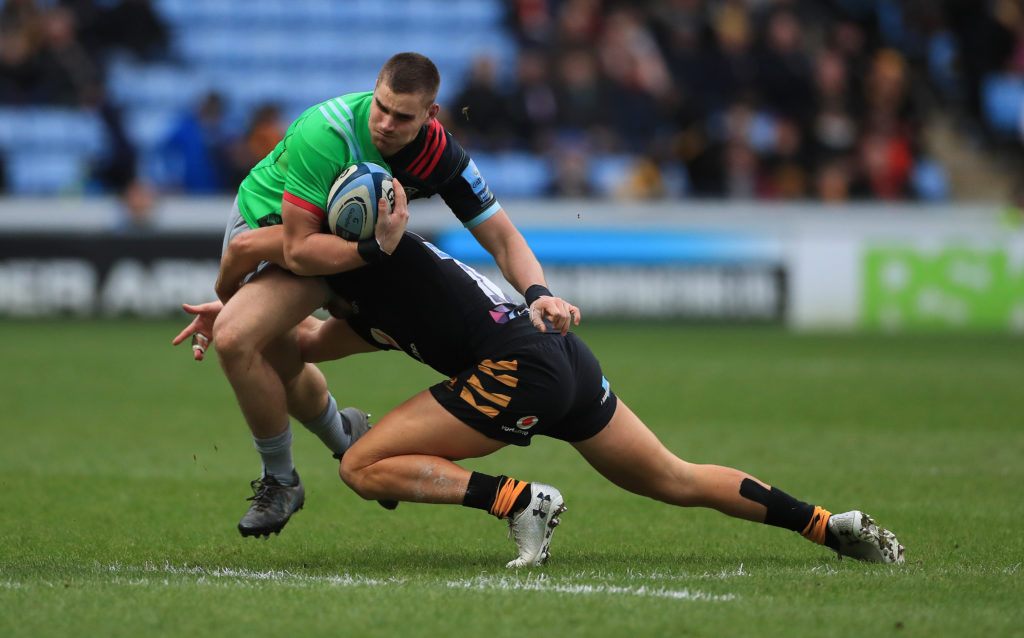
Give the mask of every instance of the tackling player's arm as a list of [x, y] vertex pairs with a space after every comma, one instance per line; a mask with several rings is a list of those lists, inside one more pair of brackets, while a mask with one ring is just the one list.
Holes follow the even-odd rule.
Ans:
[[[471, 228], [471, 232], [480, 244], [491, 254], [507, 281], [526, 297], [530, 307], [530, 319], [542, 331], [546, 330], [544, 319], [550, 321], [561, 334], [565, 335], [573, 324], [579, 325], [581, 317], [579, 308], [553, 295], [547, 290], [542, 268], [526, 241], [503, 210], [499, 209], [495, 214]], [[534, 300], [535, 293], [539, 291], [540, 295]]]
[[[298, 275], [309, 276], [327, 275], [354, 269], [369, 263], [359, 250], [359, 242], [350, 242], [332, 234], [321, 232], [324, 212], [316, 207], [304, 206], [290, 200], [287, 193], [282, 203], [283, 247], [283, 267]], [[382, 198], [378, 203], [378, 217], [375, 229], [375, 239], [362, 241], [375, 241], [380, 251], [389, 256], [398, 245], [408, 221], [407, 199], [403, 188], [397, 180], [393, 180], [395, 199], [393, 210], [387, 214], [387, 202]]]
[[[407, 156], [393, 158], [392, 165], [421, 180], [428, 190], [434, 188], [453, 212], [471, 232], [480, 245], [491, 254], [506, 280], [529, 301], [531, 321], [542, 331], [546, 329], [543, 319], [548, 319], [564, 336], [574, 321], [578, 325], [580, 318], [579, 309], [552, 295], [547, 290], [542, 268], [529, 246], [500, 205], [473, 161], [457, 141], [434, 119], [421, 140], [429, 150], [414, 154], [417, 150], [411, 146]], [[430, 158], [429, 168], [422, 168], [426, 158]]]

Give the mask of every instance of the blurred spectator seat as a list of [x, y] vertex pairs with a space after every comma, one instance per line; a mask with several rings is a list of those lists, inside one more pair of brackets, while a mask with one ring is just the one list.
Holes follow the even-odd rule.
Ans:
[[87, 158], [84, 154], [61, 151], [41, 151], [32, 150], [7, 153], [7, 179], [10, 192], [17, 195], [47, 195], [78, 190], [82, 189], [87, 178], [88, 170]]
[[90, 161], [100, 156], [106, 151], [108, 144], [103, 124], [96, 113], [69, 108], [46, 107], [42, 108], [0, 108], [0, 150], [6, 158], [7, 189], [14, 195], [42, 195], [81, 190], [87, 180]]
[[992, 129], [1001, 134], [1012, 136], [1020, 135], [1022, 131], [1022, 119], [1024, 119], [1024, 77], [1010, 74], [991, 74], [984, 79], [982, 88], [983, 94], [983, 109], [986, 120]]
[[94, 113], [71, 108], [46, 107], [42, 108], [0, 108], [0, 119], [4, 124], [0, 129], [0, 148], [7, 152], [45, 150], [95, 154], [104, 151], [106, 142], [102, 123]]
[[940, 202], [948, 200], [950, 187], [947, 174], [944, 168], [939, 162], [928, 159], [919, 159], [915, 163], [911, 176], [911, 182], [914, 193], [919, 200], [930, 202]]
[[206, 88], [207, 82], [194, 72], [169, 64], [148, 65], [120, 60], [112, 63], [108, 70], [108, 89], [114, 101], [127, 108], [145, 107], [176, 108], [186, 108], [197, 100]]
[[622, 154], [624, 155], [599, 155], [589, 158], [589, 164], [590, 180], [600, 196], [614, 196], [629, 178], [636, 160], [635, 156]]
[[544, 160], [530, 154], [518, 152], [486, 153], [473, 152], [471, 154], [478, 168], [492, 190], [501, 202], [501, 198], [528, 198], [543, 196], [553, 176], [552, 168]]

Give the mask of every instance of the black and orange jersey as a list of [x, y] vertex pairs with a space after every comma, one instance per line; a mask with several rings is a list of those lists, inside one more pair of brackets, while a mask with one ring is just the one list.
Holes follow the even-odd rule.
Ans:
[[609, 423], [618, 403], [595, 356], [573, 332], [563, 336], [553, 328], [541, 333], [530, 321], [525, 304], [516, 303], [479, 272], [448, 255], [414, 233], [406, 232], [393, 254], [385, 261], [328, 277], [329, 286], [351, 306], [345, 318], [356, 333], [379, 349], [399, 349], [449, 378], [428, 389], [437, 402], [459, 420], [490, 438], [517, 445], [527, 445], [535, 434], [576, 442], [593, 436]]
[[326, 277], [330, 288], [351, 306], [351, 314], [346, 318], [354, 330], [367, 342], [381, 349], [399, 349], [447, 376], [452, 376], [521, 338], [542, 335], [530, 322], [525, 304], [514, 301], [492, 282], [471, 267], [455, 259], [414, 233], [406, 232], [393, 254], [386, 261]]

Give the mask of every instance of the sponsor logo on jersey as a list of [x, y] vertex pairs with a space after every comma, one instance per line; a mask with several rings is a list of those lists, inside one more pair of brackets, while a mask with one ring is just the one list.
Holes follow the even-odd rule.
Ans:
[[490, 310], [489, 313], [493, 321], [499, 324], [504, 324], [527, 311], [524, 306], [516, 306], [512, 304], [501, 304]]
[[417, 348], [416, 344], [411, 342], [409, 352], [413, 357], [423, 363], [426, 363]]
[[481, 202], [485, 202], [492, 198], [492, 194], [487, 184], [480, 173], [474, 161], [470, 160], [463, 172], [461, 176], [471, 188]]
[[370, 333], [374, 340], [381, 344], [386, 345], [398, 350], [402, 350], [397, 342], [389, 335], [383, 331], [377, 328], [371, 328]]
[[599, 402], [602, 406], [606, 402], [610, 395], [610, 385], [606, 378], [602, 375], [602, 387], [604, 391], [603, 395]]
[[521, 418], [516, 421], [516, 427], [522, 430], [527, 430], [531, 428], [539, 422], [539, 418], [535, 416], [527, 416]]

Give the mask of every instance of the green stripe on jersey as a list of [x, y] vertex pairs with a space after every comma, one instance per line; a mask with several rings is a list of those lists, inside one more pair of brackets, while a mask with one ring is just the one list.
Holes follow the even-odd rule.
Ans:
[[284, 137], [270, 153], [254, 167], [240, 185], [238, 197], [240, 212], [251, 228], [279, 223], [283, 192], [286, 191], [320, 207], [325, 208], [328, 193], [333, 182], [343, 169], [356, 162], [369, 161], [387, 167], [386, 163], [370, 140], [368, 124], [372, 92], [362, 92], [336, 97], [306, 109], [288, 128]]

